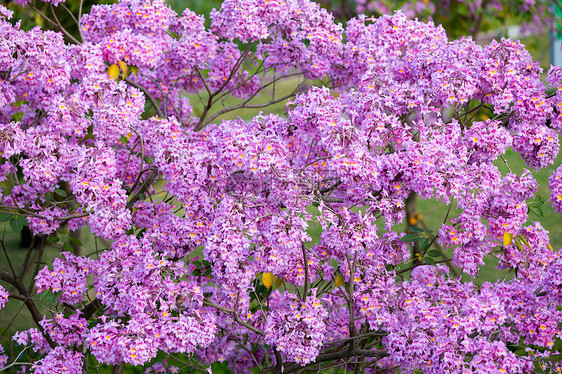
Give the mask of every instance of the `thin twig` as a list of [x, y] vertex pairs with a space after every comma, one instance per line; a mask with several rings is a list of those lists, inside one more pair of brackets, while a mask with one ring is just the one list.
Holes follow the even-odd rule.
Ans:
[[241, 320], [235, 310], [222, 307], [211, 302], [205, 299], [203, 302], [204, 304], [212, 307], [224, 312], [232, 315], [237, 323], [260, 335], [265, 335], [265, 333], [261, 330]]
[[[51, 3], [50, 5], [49, 3], [51, 11], [55, 20], [55, 25], [73, 42], [78, 45], [82, 43], [78, 40], [63, 27], [57, 17], [53, 7]], [[35, 8], [34, 7], [35, 10], [45, 17], [45, 15]]]
[[305, 249], [304, 243], [301, 243], [304, 265], [305, 274], [304, 291], [303, 302], [306, 302], [306, 300], [308, 292], [309, 270], [306, 252], [306, 247]]
[[24, 347], [23, 349], [18, 355], [12, 363], [8, 365], [1, 368], [0, 367], [0, 372], [4, 371], [15, 365], [32, 365], [32, 363], [18, 363], [17, 361], [26, 350], [26, 349], [30, 347]]

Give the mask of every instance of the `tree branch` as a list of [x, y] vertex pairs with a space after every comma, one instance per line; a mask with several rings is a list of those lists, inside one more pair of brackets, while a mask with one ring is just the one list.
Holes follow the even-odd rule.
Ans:
[[146, 88], [126, 77], [124, 79], [127, 83], [136, 88], [142, 91], [151, 103], [155, 110], [157, 114], [160, 118], [165, 118], [160, 107], [157, 102], [154, 98], [148, 91]]
[[254, 332], [260, 335], [265, 335], [265, 333], [261, 330], [241, 320], [235, 310], [230, 309], [222, 307], [211, 302], [207, 300], [203, 300], [203, 304], [210, 306], [233, 316], [236, 322]]
[[303, 258], [305, 274], [304, 290], [303, 301], [306, 302], [308, 292], [308, 288], [309, 284], [308, 285], [309, 279], [309, 270], [306, 252], [306, 247], [305, 249], [304, 243], [301, 243]]
[[50, 346], [54, 349], [56, 345], [51, 339], [49, 335], [43, 328], [40, 323], [42, 316], [31, 298], [28, 293], [22, 281], [19, 279], [1, 270], [0, 271], [0, 279], [14, 286], [20, 294], [24, 299], [23, 301], [28, 309], [34, 321], [44, 337]]
[[349, 358], [356, 357], [367, 357], [382, 358], [390, 356], [389, 352], [378, 350], [354, 349], [352, 350], [346, 350], [338, 352], [321, 354], [317, 357], [315, 361], [306, 366], [302, 366], [296, 363], [291, 364], [284, 367], [283, 373], [289, 373], [297, 371], [303, 369], [304, 367], [313, 365], [318, 363]]

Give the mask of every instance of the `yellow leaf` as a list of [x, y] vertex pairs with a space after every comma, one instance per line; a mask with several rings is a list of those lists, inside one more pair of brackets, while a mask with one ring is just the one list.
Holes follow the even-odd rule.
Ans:
[[503, 245], [506, 246], [510, 245], [513, 239], [513, 235], [510, 233], [506, 231], [503, 235]]
[[118, 66], [114, 64], [112, 64], [108, 69], [108, 74], [112, 79], [117, 80], [119, 77], [120, 72]]
[[270, 289], [273, 284], [274, 280], [274, 276], [272, 272], [271, 274], [270, 272], [268, 273], [263, 273], [262, 278], [263, 283], [266, 288], [269, 289]]
[[344, 283], [344, 279], [342, 275], [338, 273], [335, 279], [335, 286], [338, 287], [343, 286], [345, 282]]
[[128, 68], [127, 64], [123, 61], [119, 61], [118, 64], [122, 72], [124, 77], [127, 77], [128, 73]]

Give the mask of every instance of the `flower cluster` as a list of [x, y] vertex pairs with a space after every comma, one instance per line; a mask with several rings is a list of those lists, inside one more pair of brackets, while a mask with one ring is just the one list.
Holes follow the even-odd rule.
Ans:
[[554, 209], [559, 213], [562, 214], [562, 166], [559, 166], [552, 175], [549, 179], [549, 187], [551, 191], [550, 200], [552, 201]]
[[8, 356], [4, 354], [1, 354], [5, 352], [3, 347], [0, 344], [0, 367], [4, 367], [6, 364], [8, 360]]
[[37, 274], [36, 281], [37, 293], [41, 293], [48, 290], [58, 295], [58, 301], [66, 303], [73, 304], [81, 302], [88, 287], [87, 277], [92, 274], [94, 265], [91, 260], [85, 257], [76, 256], [68, 252], [64, 252], [65, 261], [57, 257], [53, 262], [53, 269], [51, 270], [46, 266]]
[[60, 312], [54, 319], [50, 320], [45, 319], [41, 321], [41, 325], [45, 331], [47, 331], [54, 342], [63, 346], [67, 346], [75, 344], [79, 344], [83, 343], [88, 326], [87, 321], [78, 314], [72, 314], [69, 318], [65, 318]]
[[81, 353], [66, 349], [60, 346], [51, 351], [43, 358], [34, 364], [32, 368], [33, 372], [39, 374], [72, 374], [81, 372], [83, 356]]
[[[482, 47], [469, 38], [449, 41], [443, 27], [408, 19], [402, 11], [376, 19], [359, 16], [344, 26], [311, 0], [227, 0], [206, 19], [188, 10], [179, 15], [161, 0], [121, 0], [114, 4], [96, 5], [80, 18], [80, 40], [68, 47], [61, 34], [37, 28], [26, 32], [9, 22], [10, 12], [0, 5], [0, 178], [3, 182], [0, 210], [16, 228], [24, 215], [33, 233], [44, 237], [44, 244], [68, 248], [67, 230], [90, 229], [82, 255], [63, 252], [33, 276], [37, 293], [51, 292], [57, 296], [51, 315], [39, 318], [25, 287], [0, 271], [0, 281], [10, 284], [10, 300], [25, 300], [39, 327], [15, 334], [14, 341], [31, 347], [40, 358], [32, 369], [36, 373], [80, 372], [91, 354], [103, 365], [147, 365], [149, 372], [174, 372], [175, 367], [150, 362], [161, 353], [196, 356], [204, 365], [226, 360], [234, 372], [251, 372], [254, 366], [277, 366], [289, 370], [319, 364], [315, 360], [342, 360], [342, 367], [358, 369], [357, 356], [364, 365], [430, 373], [529, 372], [555, 355], [561, 320], [560, 254], [551, 247], [547, 232], [538, 222], [528, 223], [528, 201], [537, 193], [538, 185], [530, 171], [502, 173], [496, 162], [511, 148], [520, 154], [530, 168], [537, 169], [553, 164], [559, 152], [562, 89], [547, 97], [539, 66], [520, 43], [506, 38]], [[404, 210], [413, 197], [443, 201], [450, 209], [434, 232], [418, 224], [421, 217]], [[490, 254], [511, 277], [478, 285], [451, 273], [440, 261], [475, 278]], [[267, 113], [219, 122], [220, 116], [245, 107], [269, 109], [288, 98], [286, 115]], [[557, 212], [562, 212], [562, 170], [559, 166], [550, 179], [551, 199]], [[562, 69], [554, 67], [548, 73], [549, 84], [562, 86]], [[298, 87], [284, 98], [279, 95], [280, 85], [297, 82]], [[8, 293], [0, 286], [0, 309], [8, 302]], [[517, 344], [525, 344], [529, 353], [512, 352]], [[406, 236], [401, 227], [407, 215], [409, 231]]]
[[4, 288], [0, 286], [0, 309], [2, 309], [6, 304], [8, 300], [9, 294]]
[[18, 344], [26, 346], [31, 346], [34, 351], [43, 353], [51, 351], [51, 347], [43, 334], [36, 328], [33, 328], [28, 330], [18, 332], [13, 335], [12, 339]]
[[302, 303], [295, 294], [285, 292], [284, 294], [278, 293], [271, 295], [270, 305], [273, 310], [266, 321], [265, 328], [266, 337], [265, 338], [266, 343], [271, 344], [288, 359], [302, 364], [306, 364], [314, 360], [318, 353], [324, 339], [326, 326], [323, 320], [327, 317], [327, 313], [320, 300], [315, 297], [313, 293], [307, 297], [306, 301]]

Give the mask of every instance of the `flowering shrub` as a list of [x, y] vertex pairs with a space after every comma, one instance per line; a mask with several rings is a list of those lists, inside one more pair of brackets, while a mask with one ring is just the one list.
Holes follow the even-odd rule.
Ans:
[[[0, 5], [0, 141], [2, 193], [1, 218], [16, 230], [27, 224], [41, 240], [38, 265], [48, 244], [62, 250], [50, 266], [33, 266], [30, 256], [17, 268], [0, 272], [0, 308], [10, 299], [27, 307], [37, 327], [14, 334], [14, 341], [36, 358], [29, 370], [36, 373], [80, 373], [87, 365], [146, 365], [148, 372], [176, 372], [188, 364], [204, 372], [212, 363], [226, 361], [235, 372], [284, 372], [331, 367], [379, 372], [496, 373], [562, 369], [556, 357], [560, 344], [560, 255], [549, 243], [548, 234], [538, 222], [527, 222], [538, 185], [530, 171], [502, 174], [494, 163], [511, 147], [535, 170], [552, 164], [559, 153], [562, 71], [553, 66], [547, 80], [557, 91], [549, 95], [540, 79], [541, 69], [519, 42], [507, 39], [481, 47], [468, 38], [450, 41], [442, 28], [409, 19], [400, 12], [373, 20], [359, 15], [344, 27], [310, 0], [227, 0], [211, 14], [209, 29], [203, 18], [187, 9], [179, 16], [161, 0], [125, 0], [109, 5], [94, 5], [89, 13], [76, 16], [81, 35], [66, 45], [63, 34], [35, 29], [25, 32], [9, 21], [12, 13]], [[445, 212], [442, 226], [434, 233], [414, 225], [407, 234], [398, 229], [405, 217], [404, 202], [413, 193], [442, 201], [460, 213]], [[495, 256], [509, 277], [479, 286], [454, 275], [446, 265], [476, 277], [487, 255]], [[250, 120], [218, 118], [242, 108], [265, 108]], [[560, 167], [550, 179], [554, 207], [561, 212]], [[95, 239], [91, 249], [67, 233], [87, 226]], [[277, 102], [287, 102], [286, 116], [266, 111]], [[27, 365], [18, 357], [1, 357], [1, 365]], [[279, 81], [296, 84], [294, 92], [279, 94]], [[151, 361], [161, 353], [170, 354], [170, 365]], [[33, 272], [33, 284], [24, 285], [23, 274]], [[408, 242], [420, 248], [412, 257]], [[452, 258], [432, 248], [451, 250]], [[254, 98], [272, 97], [264, 104]]]

